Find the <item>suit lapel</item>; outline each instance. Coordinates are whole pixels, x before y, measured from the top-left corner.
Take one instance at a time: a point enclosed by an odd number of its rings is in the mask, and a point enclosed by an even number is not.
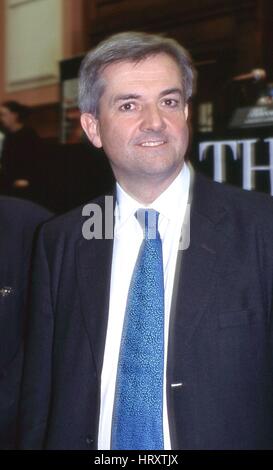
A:
[[[170,328],[170,343],[176,350],[176,346],[183,355],[182,350],[187,347],[201,319],[213,290],[219,271],[224,270],[227,238],[225,234],[225,228],[227,215],[224,207],[215,200],[215,195],[211,189],[212,183],[207,181],[200,176],[196,176],[194,181],[193,198],[191,206],[190,225],[190,245],[187,250],[179,252],[177,266],[176,278],[173,297]],[[172,363],[177,354],[171,347],[169,357]]]
[[[112,256],[113,246],[113,239],[98,239],[86,240],[83,238],[78,245],[77,260],[77,270],[82,311],[83,318],[86,328],[95,365],[99,377],[102,368],[108,318],[110,289]],[[104,216],[104,208],[103,210],[103,218]]]

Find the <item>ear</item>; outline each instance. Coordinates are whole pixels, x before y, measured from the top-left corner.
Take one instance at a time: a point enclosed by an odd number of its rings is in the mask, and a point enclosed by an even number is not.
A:
[[[93,145],[98,148],[102,147],[101,138],[100,140],[99,124],[97,119],[92,114],[88,113],[83,113],[81,116],[80,121],[81,119],[81,125],[88,138]]]
[[[188,113],[189,109],[188,108],[188,104],[186,104],[184,108],[185,119],[187,120],[188,118]]]

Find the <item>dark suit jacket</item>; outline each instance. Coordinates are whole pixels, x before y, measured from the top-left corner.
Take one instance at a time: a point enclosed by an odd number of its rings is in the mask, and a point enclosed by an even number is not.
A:
[[[30,264],[32,240],[35,228],[43,221],[49,218],[50,213],[41,207],[28,202],[6,197],[0,197],[0,449],[10,449],[15,447],[15,434],[19,389],[22,370],[24,322],[26,311],[26,295]]]
[[[172,449],[273,449],[272,295],[273,275],[273,206],[271,197],[244,191],[209,181],[197,175],[194,183],[191,216],[191,243],[178,262],[174,300],[171,314],[167,374],[167,396]],[[21,407],[21,447],[36,449],[95,449],[97,445],[100,393],[100,376],[102,367],[108,314],[112,245],[112,240],[85,240],[80,233],[84,219],[78,209],[45,225],[41,232],[36,262],[33,296],[33,305]],[[183,387],[171,387],[171,383],[181,383]],[[97,199],[98,203],[103,207],[103,199]]]

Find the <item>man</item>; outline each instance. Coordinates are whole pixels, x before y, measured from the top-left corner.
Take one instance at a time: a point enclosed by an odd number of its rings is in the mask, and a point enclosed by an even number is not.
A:
[[[38,225],[50,217],[50,213],[41,207],[29,202],[2,196],[0,200],[0,336],[0,449],[14,449],[17,427],[17,416],[20,384],[22,372],[23,350],[24,345],[27,290],[31,259],[31,249],[34,232]]]
[[[38,176],[38,169],[37,165],[41,157],[42,147],[42,142],[35,130],[25,124],[30,113],[30,108],[15,101],[6,101],[0,104],[0,122],[5,132],[5,136],[1,158],[1,172],[0,189],[2,193],[20,198],[36,200],[40,190],[37,180]]]
[[[84,214],[98,213],[94,223],[105,221],[101,237],[99,227],[93,227],[96,237],[89,237],[79,209],[45,225],[41,233],[35,270],[33,309],[21,407],[21,447],[35,449],[250,449],[273,447],[272,323],[273,209],[271,197],[248,193],[209,181],[199,175],[191,176],[185,157],[188,145],[188,101],[192,93],[194,72],[188,53],[176,41],[141,33],[122,33],[109,38],[86,56],[80,72],[80,101],[82,126],[93,145],[104,148],[116,178],[114,241],[110,235],[109,199],[100,198],[82,210]],[[183,251],[183,236],[188,202],[191,203],[190,228],[190,246]]]

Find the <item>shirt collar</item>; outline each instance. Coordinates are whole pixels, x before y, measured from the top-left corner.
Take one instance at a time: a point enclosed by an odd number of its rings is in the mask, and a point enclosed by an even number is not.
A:
[[[188,200],[190,181],[190,172],[187,164],[185,162],[179,174],[171,184],[153,203],[148,206],[143,205],[130,196],[120,185],[117,181],[116,186],[117,201],[115,211],[115,229],[118,230],[127,222],[130,217],[134,216],[135,212],[140,208],[147,207],[151,208],[159,212],[161,216],[166,217],[169,221],[176,218],[178,211],[181,211],[181,203],[186,205]]]

